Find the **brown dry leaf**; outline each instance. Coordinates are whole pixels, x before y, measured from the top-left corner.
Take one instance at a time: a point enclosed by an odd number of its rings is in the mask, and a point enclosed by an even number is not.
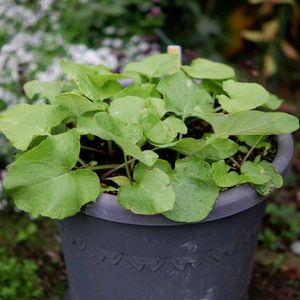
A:
[[[276,74],[277,69],[277,65],[275,60],[273,56],[269,54],[267,54],[266,56],[265,54],[264,61],[263,74],[267,77],[271,77]]]
[[[299,55],[298,51],[287,41],[285,40],[281,42],[281,48],[284,54],[289,58],[294,60],[298,60],[299,59]]]
[[[244,30],[242,31],[241,32],[241,36],[247,40],[251,41],[252,42],[262,42],[266,41],[265,37],[263,33],[264,32],[259,31],[249,30]]]
[[[279,21],[278,19],[274,19],[270,21],[263,24],[262,29],[263,34],[266,41],[271,41],[274,39],[278,32],[279,28]]]
[[[248,14],[248,11],[247,6],[243,5],[236,7],[228,17],[227,21],[231,29],[232,33],[230,40],[227,47],[224,50],[224,54],[226,57],[230,57],[236,55],[244,46],[244,41],[241,35],[242,31],[250,28],[254,25],[255,21],[253,17]]]
[[[261,31],[253,30],[245,30],[241,31],[241,36],[246,39],[253,42],[268,42],[273,40],[277,34],[278,32],[279,27],[279,23],[278,19],[274,19],[270,21],[263,24],[262,29]]]

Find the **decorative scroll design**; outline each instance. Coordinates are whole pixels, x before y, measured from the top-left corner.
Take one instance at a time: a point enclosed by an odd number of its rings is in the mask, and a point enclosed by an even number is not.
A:
[[[105,262],[115,266],[121,266],[128,270],[133,269],[137,271],[141,271],[147,269],[153,272],[158,271],[163,271],[167,273],[174,271],[182,271],[189,267],[194,269],[201,265],[208,266],[214,262],[217,263],[221,261],[226,257],[231,256],[238,251],[243,251],[242,248],[254,240],[256,236],[256,232],[242,234],[239,239],[235,241],[218,248],[195,252],[194,254],[190,254],[186,256],[170,257],[147,257],[130,255],[122,252],[117,252],[102,248],[88,243],[86,240],[76,237],[64,228],[61,229],[65,242],[70,244],[79,252],[83,252],[88,251],[90,255],[102,262]]]

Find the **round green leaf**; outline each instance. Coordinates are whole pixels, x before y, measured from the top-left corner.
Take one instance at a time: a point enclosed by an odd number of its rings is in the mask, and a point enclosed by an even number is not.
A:
[[[68,116],[71,117],[77,117],[83,114],[84,113],[92,111],[100,111],[105,109],[106,105],[102,103],[97,104],[84,97],[80,95],[75,93],[70,92],[68,93],[63,93],[58,95],[54,97],[51,103],[53,104],[62,106],[69,110],[70,115]]]
[[[193,60],[191,66],[184,66],[183,68],[186,73],[192,77],[200,79],[226,79],[235,77],[235,73],[233,69],[229,66],[221,63],[217,63],[206,59],[200,58]]]
[[[4,186],[6,190],[13,198],[17,206],[21,209],[35,216],[41,215],[56,219],[62,219],[77,213],[83,205],[96,199],[99,193],[100,187],[98,176],[90,170],[72,170],[78,160],[80,148],[79,135],[76,131],[73,130],[56,136],[50,136],[33,149],[19,156],[17,160],[12,164],[4,181]]]
[[[166,106],[167,110],[183,116],[186,117],[190,116],[196,106],[202,111],[208,113],[213,111],[212,100],[210,94],[205,91],[183,72],[181,71],[173,75],[164,77],[159,83],[156,89],[161,92],[164,96],[166,102]]]
[[[90,99],[94,101],[101,101],[110,97],[114,95],[121,90],[121,85],[118,81],[119,79],[126,78],[126,76],[119,74],[112,73],[104,66],[93,66],[82,64],[77,64],[69,62],[62,61],[60,65],[62,71],[70,76],[74,80],[78,87],[81,92]]]
[[[215,183],[220,187],[231,187],[236,185],[240,183],[240,175],[236,172],[232,171],[228,172],[231,168],[226,164],[224,160],[220,160],[220,161],[213,163],[212,164],[212,176]]]
[[[60,124],[68,115],[68,111],[64,108],[59,106],[40,104],[35,105],[19,104],[8,110],[1,113],[0,116],[0,132],[3,132],[15,148],[25,151],[35,137],[50,135],[51,128],[52,128]]]
[[[144,98],[153,97],[159,97],[159,93],[155,90],[155,85],[153,84],[147,83],[141,84],[133,83],[135,84],[130,84],[130,85],[123,89],[115,95],[114,95],[113,99],[122,98],[126,96],[136,96]]]
[[[290,133],[299,129],[299,119],[286,113],[278,112],[247,111],[229,114],[221,114],[217,113],[213,114],[205,114],[199,111],[195,110],[193,114],[205,120],[213,126],[214,131],[217,136],[242,135],[270,135]]]
[[[260,184],[264,184],[270,180],[271,179],[271,175],[266,171],[262,165],[258,164],[256,164],[250,161],[245,161],[241,167],[241,174],[242,174],[245,181],[255,184],[259,185]]]
[[[132,124],[137,124],[139,121],[141,114],[141,113],[144,109],[145,105],[145,101],[144,98],[139,97],[135,96],[125,96],[127,97],[118,98],[113,101],[112,102],[109,108],[109,114],[116,119],[117,119],[125,123]]]
[[[181,160],[177,160],[174,172],[171,175],[172,181],[172,185],[176,195],[175,205],[173,209],[163,214],[166,217],[174,221],[183,222],[195,222],[203,220],[209,213],[212,209],[218,195],[218,188],[212,179],[210,165],[202,160],[204,159],[200,157],[194,157]]]
[[[283,179],[282,177],[272,164],[266,161],[260,161],[259,165],[264,168],[265,172],[269,175],[270,175],[270,180],[269,180],[265,183],[257,185],[253,184],[252,185],[256,190],[259,193],[264,196],[268,196],[269,195],[277,189],[283,186]]]
[[[156,77],[160,77],[178,72],[177,61],[177,56],[168,54],[158,54],[147,58],[140,62],[136,62],[130,63],[125,67],[124,72],[134,72],[146,76],[150,78]]]
[[[173,208],[175,200],[175,196],[169,177],[164,172],[157,168],[144,168],[140,163],[135,167],[134,176],[135,182],[129,186],[121,186],[117,199],[121,206],[137,214],[150,215],[162,213]],[[142,168],[142,171],[137,169]]]
[[[155,119],[157,118],[152,118],[149,116],[143,120],[142,124],[144,131],[145,136],[152,142],[156,144],[167,144],[172,142],[178,134],[178,133],[185,134],[187,133],[187,128],[183,121],[173,116],[171,116],[162,121]]]
[[[236,82],[232,80],[228,80],[223,83],[223,89],[229,96],[223,94],[217,96],[218,101],[224,110],[230,113],[240,112],[243,111],[247,111],[255,108],[261,106],[269,101],[269,94],[261,85],[254,83],[244,83]]]

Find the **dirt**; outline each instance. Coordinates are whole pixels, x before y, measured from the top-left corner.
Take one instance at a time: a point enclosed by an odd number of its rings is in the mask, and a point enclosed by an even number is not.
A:
[[[289,277],[286,273],[281,270],[275,270],[269,266],[264,266],[256,262],[254,269],[253,275],[249,289],[249,294],[247,300],[300,300],[300,279],[297,280]]]
[[[80,157],[85,164],[89,164],[93,161],[99,165],[122,164],[124,161],[124,155],[120,148],[112,142],[112,151],[110,156],[108,153],[109,146],[108,142],[97,137],[81,136],[81,144],[84,148],[81,148]],[[197,118],[191,118],[186,121],[188,128],[188,133],[182,137],[191,137],[196,139],[200,139],[207,133],[211,133],[212,129],[211,125],[204,121]],[[277,144],[274,136],[268,137],[268,141],[273,146],[265,152],[263,148],[257,149],[253,149],[247,160],[253,161],[258,155],[263,160],[270,162],[274,160],[277,150]],[[170,149],[157,149],[156,151],[161,159],[167,160],[174,169],[176,159],[178,159],[177,152]],[[233,156],[233,159],[226,159],[226,163],[231,166],[231,169],[239,172],[239,168],[246,154],[239,151]],[[107,170],[95,170],[101,179],[102,185],[104,187],[114,184],[110,181],[105,183],[105,179],[110,171],[106,169]],[[109,177],[116,176],[126,176],[125,168],[120,168],[114,172],[110,172]],[[247,146],[244,142],[240,141],[234,136],[229,138],[240,145]],[[150,150],[154,148],[151,144],[147,143],[142,148],[142,150]],[[132,174],[133,168],[134,170],[135,160],[128,166]],[[78,163],[77,167],[82,167]],[[179,157],[184,158],[181,154]]]

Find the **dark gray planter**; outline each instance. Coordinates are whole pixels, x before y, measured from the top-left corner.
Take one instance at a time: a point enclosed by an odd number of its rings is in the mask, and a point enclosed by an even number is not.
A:
[[[61,222],[62,240],[70,287],[68,299],[75,300],[213,300],[240,300],[245,296],[250,279],[258,232],[265,208],[266,199],[260,196],[248,185],[243,185],[221,193],[212,212],[204,221],[194,224],[175,223],[160,216],[140,216],[123,209],[118,205],[114,196],[105,194],[94,204],[87,206],[84,212]],[[291,135],[283,135],[278,137],[279,146],[277,155],[273,164],[283,175],[287,173],[293,157],[293,141]]]

